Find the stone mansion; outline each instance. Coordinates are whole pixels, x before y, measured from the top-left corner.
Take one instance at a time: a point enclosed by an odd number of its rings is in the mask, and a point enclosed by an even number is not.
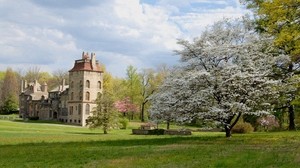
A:
[[[22,81],[21,86],[21,94],[19,95],[20,117],[27,118],[33,118],[43,120],[54,120],[78,125],[85,126],[87,117],[91,115],[91,111],[96,105],[95,101],[99,93],[102,93],[103,75],[103,71],[99,63],[96,59],[95,53],[88,54],[83,52],[82,59],[75,60],[74,66],[69,72],[69,85],[66,85],[64,79],[61,84],[51,91],[48,91],[47,83],[40,84],[36,81],[29,83],[26,81]]]

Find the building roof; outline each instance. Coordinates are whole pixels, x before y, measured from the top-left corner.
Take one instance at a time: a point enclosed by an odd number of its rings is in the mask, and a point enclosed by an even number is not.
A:
[[[79,60],[75,60],[74,67],[68,72],[81,71],[88,71],[99,72],[103,72],[103,71],[99,63],[96,59],[95,53],[91,53],[91,59],[88,54],[89,53],[83,53],[82,57],[83,58]]]
[[[40,100],[42,97],[43,96],[46,100],[48,96],[48,92],[47,91],[43,91],[40,84],[36,81],[29,83],[26,87],[21,93],[22,94],[29,96],[33,97],[32,98],[32,100]],[[45,86],[45,83],[44,84]]]
[[[85,60],[76,60],[76,61],[73,68],[68,72],[79,71],[88,71],[103,72],[99,64],[99,62],[98,64],[97,62],[95,67],[93,67],[91,62],[90,61],[88,62]]]
[[[45,100],[46,99],[48,98],[48,93],[46,92],[36,92],[29,95],[32,97],[32,100],[41,100],[43,95]]]
[[[50,91],[48,92],[62,92],[69,88],[69,85],[65,85],[63,88],[62,85],[60,85]]]

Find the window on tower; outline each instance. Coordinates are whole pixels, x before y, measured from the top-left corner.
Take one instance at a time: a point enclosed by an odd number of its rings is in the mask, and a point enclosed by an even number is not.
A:
[[[74,96],[74,94],[75,93],[71,92],[71,98],[69,99],[73,100]]]
[[[90,88],[90,81],[88,80],[86,80],[86,87],[89,88]]]
[[[88,92],[86,92],[85,99],[89,101],[90,99],[90,93]]]
[[[82,100],[82,91],[80,91],[79,94],[79,100]]]
[[[78,115],[81,115],[82,108],[80,103],[78,106]]]
[[[97,86],[100,90],[102,86],[101,87],[101,83],[102,82],[98,81]]]
[[[90,113],[90,105],[88,104],[86,104],[86,108],[85,111],[86,115],[89,115]]]

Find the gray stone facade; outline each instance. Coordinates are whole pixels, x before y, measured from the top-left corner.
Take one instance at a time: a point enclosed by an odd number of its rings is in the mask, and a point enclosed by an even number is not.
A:
[[[85,126],[87,117],[91,115],[91,111],[96,105],[95,101],[98,94],[101,94],[103,89],[103,71],[93,52],[89,57],[88,53],[83,53],[81,59],[75,60],[74,67],[69,72],[69,85],[65,85],[64,80],[61,85],[54,89],[48,92],[47,89],[47,84],[40,85],[37,81],[27,84],[27,81],[22,81],[21,93],[19,97],[20,105],[20,117],[33,119],[48,120],[55,120],[78,125]]]

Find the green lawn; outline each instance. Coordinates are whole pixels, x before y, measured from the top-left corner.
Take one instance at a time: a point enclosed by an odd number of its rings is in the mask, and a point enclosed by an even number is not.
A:
[[[141,167],[169,167],[173,168],[180,167],[269,167],[299,167],[300,163],[300,132],[261,133],[257,133],[241,135],[235,134],[230,139],[226,139],[224,133],[195,133],[191,136],[149,136],[131,135],[131,130],[115,130],[106,135],[103,134],[101,130],[91,130],[84,128],[74,126],[44,123],[27,123],[4,120],[0,120],[0,167],[89,167],[120,167],[124,168]],[[130,128],[138,127],[138,123],[131,123]]]

